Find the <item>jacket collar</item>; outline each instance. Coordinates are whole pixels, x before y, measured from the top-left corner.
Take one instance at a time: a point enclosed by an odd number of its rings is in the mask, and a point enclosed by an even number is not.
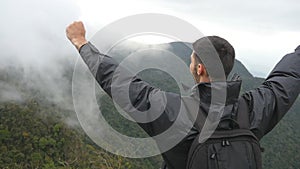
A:
[[[200,83],[196,85],[192,88],[192,95],[195,96],[199,95],[198,96],[200,99],[200,103],[203,103],[216,105],[223,104],[227,105],[230,104],[234,104],[238,99],[240,91],[242,81],[240,80],[236,80],[238,81],[215,82],[209,83]],[[221,95],[226,95],[224,96],[219,96]],[[214,97],[212,101],[212,96]]]

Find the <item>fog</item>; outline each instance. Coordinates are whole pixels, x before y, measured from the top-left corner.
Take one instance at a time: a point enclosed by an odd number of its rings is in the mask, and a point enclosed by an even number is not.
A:
[[[0,19],[1,23],[0,32],[0,49],[1,53],[0,58],[0,74],[6,78],[0,85],[1,101],[11,100],[20,101],[27,98],[20,92],[26,89],[34,89],[40,92],[48,101],[62,105],[67,109],[72,109],[70,98],[70,76],[72,76],[72,71],[68,76],[65,72],[71,70],[78,56],[76,50],[70,43],[65,36],[65,27],[73,21],[78,19],[80,13],[75,1],[70,0],[62,1],[58,0],[48,1],[31,0],[25,1],[9,0],[11,1],[1,1],[0,12]]]

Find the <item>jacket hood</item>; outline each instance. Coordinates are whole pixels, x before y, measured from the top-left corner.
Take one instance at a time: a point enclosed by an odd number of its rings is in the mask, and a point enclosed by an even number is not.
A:
[[[197,92],[201,103],[218,104],[225,104],[226,105],[235,103],[238,99],[241,87],[242,80],[238,80],[239,81],[214,82],[210,83],[200,83],[193,87],[192,91],[192,95],[197,96]],[[221,96],[218,94],[225,94],[225,96]]]
[[[193,89],[193,96],[199,97],[200,106],[199,109],[200,113],[206,117],[208,117],[208,112],[213,114],[209,117],[214,117],[214,119],[208,119],[213,122],[217,120],[221,121],[218,128],[226,129],[230,129],[235,127],[233,123],[232,124],[232,119],[236,119],[238,104],[239,95],[242,81],[238,79],[238,81],[215,82],[209,83],[200,83],[196,85]],[[198,126],[203,126],[204,121],[198,119]]]

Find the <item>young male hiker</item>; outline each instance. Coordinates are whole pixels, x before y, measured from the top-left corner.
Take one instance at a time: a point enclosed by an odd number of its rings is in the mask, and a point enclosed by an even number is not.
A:
[[[78,50],[82,58],[87,65],[99,84],[109,96],[112,96],[112,92],[121,93],[126,90],[128,90],[122,82],[122,78],[129,80],[130,78],[129,99],[120,97],[116,101],[129,115],[137,110],[146,112],[149,118],[162,108],[156,100],[160,99],[165,106],[161,115],[153,121],[146,123],[137,123],[151,136],[155,136],[161,134],[171,126],[176,125],[177,132],[164,140],[170,141],[184,135],[183,139],[168,151],[161,153],[164,160],[163,169],[174,169],[209,169],[221,168],[226,169],[258,169],[262,167],[260,151],[259,140],[274,128],[274,127],[288,111],[298,96],[300,91],[300,46],[298,46],[294,53],[288,54],[281,59],[266,79],[258,88],[239,95],[241,82],[238,77],[228,81],[226,79],[233,67],[235,56],[234,48],[224,39],[217,36],[210,36],[202,38],[193,43],[193,51],[191,58],[190,70],[195,80],[196,84],[191,95],[184,97],[174,93],[164,92],[154,87],[143,81],[136,76],[132,76],[127,72],[125,67],[121,72],[115,72],[119,65],[114,59],[101,53],[92,44],[86,40],[84,26],[82,22],[75,22],[67,27],[66,32],[68,38]],[[217,107],[216,110],[222,110],[217,126],[210,137],[203,143],[198,142],[200,139],[199,134],[212,107]],[[205,65],[201,58],[208,58],[214,53],[215,50],[221,62],[225,75],[225,79],[215,74],[209,74],[209,70],[214,69],[211,65]],[[217,102],[212,102],[212,91],[224,88],[225,85],[226,95],[224,105],[221,105]],[[193,110],[197,110],[197,115],[195,123],[191,124],[190,118]],[[179,115],[181,106],[185,107],[183,112],[187,115]],[[158,147],[162,148],[163,144],[157,141]],[[189,106],[190,102],[197,103],[197,105]],[[118,83],[111,82],[117,78]],[[175,122],[179,116],[180,116],[179,122]],[[208,47],[212,44],[214,49]],[[213,123],[214,119],[209,119]]]

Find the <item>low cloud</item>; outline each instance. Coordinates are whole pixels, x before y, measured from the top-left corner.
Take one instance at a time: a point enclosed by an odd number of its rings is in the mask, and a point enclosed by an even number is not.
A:
[[[36,98],[52,103],[63,109],[73,111],[73,107],[71,91],[71,82],[73,67],[79,55],[71,44],[67,39],[65,35],[65,29],[70,23],[79,18],[80,12],[75,0],[66,0],[62,1],[58,0],[47,1],[31,0],[23,1],[12,0],[8,1],[2,1],[0,7],[0,19],[1,23],[0,34],[0,49],[1,53],[0,58],[0,102],[11,101],[23,102],[27,99]]]

